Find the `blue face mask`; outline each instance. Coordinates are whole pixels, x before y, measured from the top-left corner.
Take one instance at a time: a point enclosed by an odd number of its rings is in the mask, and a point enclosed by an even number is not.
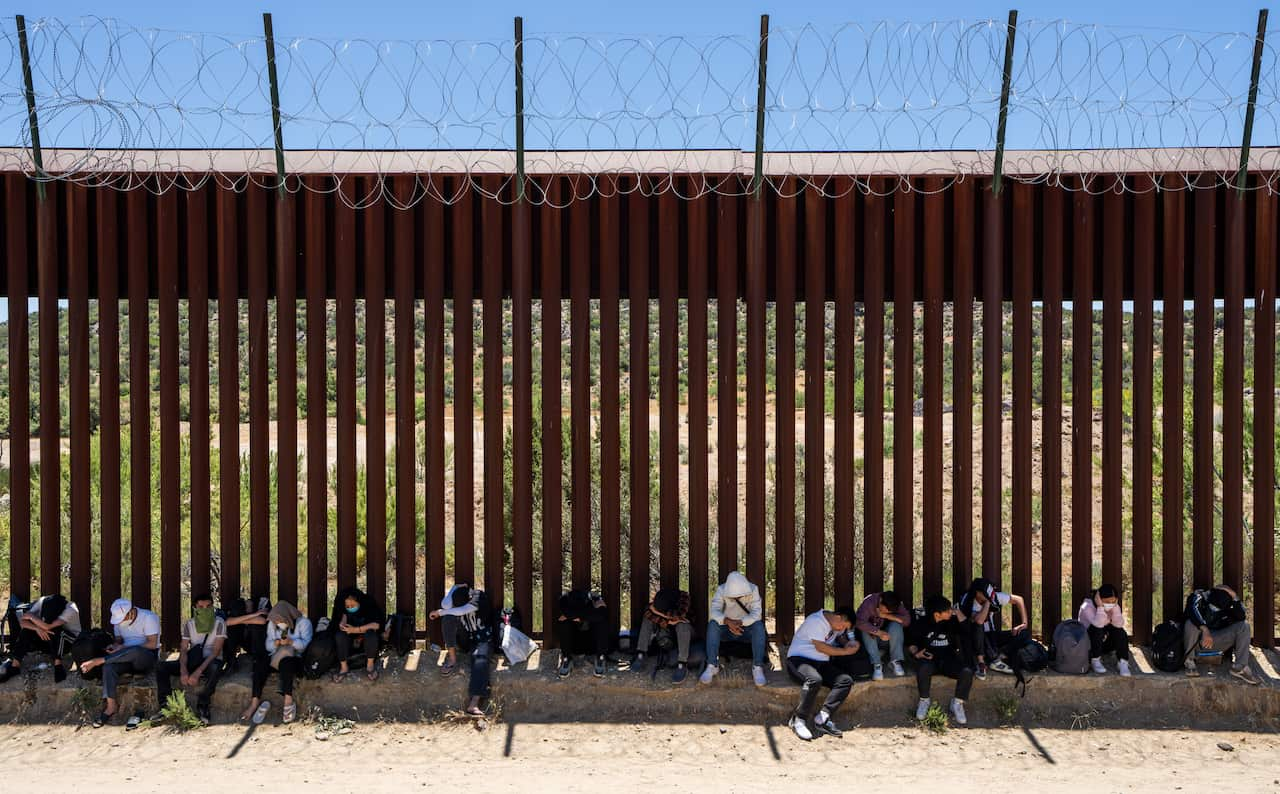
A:
[[[345,607],[346,613],[353,614],[357,612],[359,608],[358,606],[353,607],[347,606],[349,607]]]

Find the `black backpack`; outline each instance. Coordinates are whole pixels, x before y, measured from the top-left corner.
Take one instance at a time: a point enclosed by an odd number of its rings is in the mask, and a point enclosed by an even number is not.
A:
[[[389,616],[385,627],[388,645],[401,657],[405,657],[415,646],[416,638],[416,630],[415,617],[412,613],[398,612]]]
[[[1156,669],[1166,672],[1178,672],[1183,665],[1186,651],[1183,645],[1183,625],[1173,620],[1167,620],[1155,628],[1152,638],[1152,663]]]
[[[71,646],[71,656],[78,670],[84,662],[107,655],[106,650],[112,643],[114,639],[113,635],[105,630],[98,628],[82,632]],[[102,677],[102,667],[98,666],[87,673],[81,672],[81,676],[86,679],[96,680]]]
[[[303,652],[302,657],[302,670],[305,678],[313,680],[320,678],[338,663],[335,633],[331,628],[321,632],[315,633],[312,639]]]
[[[1049,653],[1043,644],[1033,638],[1028,630],[1024,630],[1014,635],[1003,651],[1016,678],[1015,687],[1021,697],[1025,697],[1026,685],[1028,681],[1026,674],[1040,672],[1046,669],[1049,663]]]

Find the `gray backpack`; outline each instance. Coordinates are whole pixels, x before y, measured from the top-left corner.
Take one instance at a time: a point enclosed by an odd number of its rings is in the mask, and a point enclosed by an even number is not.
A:
[[[1053,656],[1052,667],[1058,673],[1081,675],[1087,673],[1090,667],[1089,658],[1090,641],[1085,627],[1079,620],[1069,619],[1058,624],[1053,635]]]

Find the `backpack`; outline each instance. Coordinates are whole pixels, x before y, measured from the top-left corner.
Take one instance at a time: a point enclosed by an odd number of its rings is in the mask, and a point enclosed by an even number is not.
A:
[[[1167,620],[1155,628],[1152,637],[1152,649],[1151,660],[1154,667],[1165,672],[1178,672],[1183,665],[1186,652],[1183,646],[1183,625],[1175,620]]]
[[[855,680],[868,680],[872,678],[873,672],[873,663],[865,644],[862,644],[858,651],[853,655],[832,657],[832,661],[837,669],[850,676]],[[837,639],[836,644],[843,647],[851,641],[843,637]]]
[[[388,643],[400,657],[404,657],[415,647],[416,639],[416,632],[415,617],[412,613],[398,612],[388,617],[385,627]]]
[[[1057,672],[1066,674],[1079,675],[1087,673],[1089,669],[1089,639],[1086,627],[1079,620],[1069,619],[1058,624],[1053,633],[1052,646],[1053,669]]]
[[[1048,667],[1049,659],[1048,650],[1038,641],[1033,638],[1027,629],[1013,636],[1003,650],[1016,678],[1015,687],[1021,697],[1025,697],[1027,679],[1025,674],[1043,671]]]
[[[223,663],[224,669],[229,672],[235,669],[241,652],[247,652],[251,657],[265,653],[266,625],[239,624],[227,626],[227,637],[224,643]],[[220,616],[224,618],[242,617],[263,608],[271,607],[267,598],[259,598],[256,602],[252,599],[235,598],[224,605]]]
[[[113,635],[105,630],[98,628],[82,632],[71,646],[71,655],[78,670],[85,661],[104,656],[107,648],[115,641]],[[82,678],[93,680],[101,678],[103,668],[99,666],[86,673],[81,671]]]
[[[302,652],[302,673],[308,679],[314,680],[320,678],[337,664],[337,657],[336,638],[333,631],[326,631],[314,633],[312,640]]]

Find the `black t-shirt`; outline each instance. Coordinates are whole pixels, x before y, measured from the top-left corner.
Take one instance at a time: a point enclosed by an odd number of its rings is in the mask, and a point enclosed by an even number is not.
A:
[[[958,620],[953,617],[937,623],[930,616],[923,620],[915,621],[911,624],[911,639],[909,644],[918,650],[926,650],[931,653],[935,662],[952,662],[964,659],[967,655]]]

